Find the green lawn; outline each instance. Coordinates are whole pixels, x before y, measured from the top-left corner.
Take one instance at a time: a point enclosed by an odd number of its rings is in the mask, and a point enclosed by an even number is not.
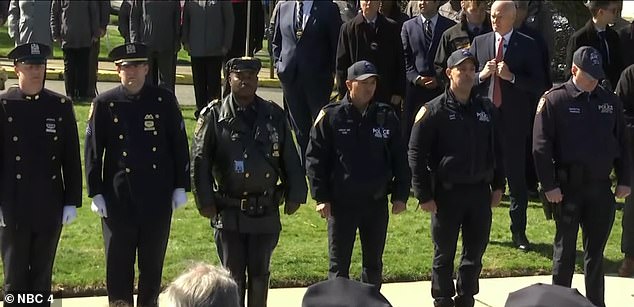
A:
[[[272,287],[304,286],[326,278],[328,266],[326,222],[314,211],[315,204],[311,201],[292,216],[282,215],[283,230],[272,260]],[[105,264],[100,222],[97,216],[90,211],[90,201],[84,193],[83,207],[79,209],[77,221],[64,228],[58,249],[53,278],[54,287],[63,291],[65,296],[76,295],[105,294]],[[528,237],[533,241],[534,251],[524,254],[511,247],[509,231],[508,201],[499,208],[494,209],[493,223],[489,247],[485,255],[483,276],[505,276],[549,274],[551,270],[552,240],[555,228],[554,223],[543,218],[541,207],[534,203],[529,204],[528,215]],[[404,214],[391,217],[387,242],[384,257],[384,277],[386,281],[407,281],[429,279],[433,252],[433,247],[430,237],[430,214],[415,209],[415,201],[410,199],[408,209]],[[212,232],[208,220],[198,215],[191,194],[188,204],[174,214],[170,238],[163,275],[165,285],[192,262],[203,261],[218,263]],[[620,259],[621,212],[619,210],[606,251],[605,269],[609,273],[616,272]],[[76,110],[80,135],[84,132],[88,109],[88,105],[77,105]],[[357,242],[353,258],[351,272],[353,276],[359,276],[361,259]],[[192,136],[195,121],[192,115],[194,109],[188,108],[184,112],[189,136]],[[577,258],[577,271],[581,271],[583,259]]]

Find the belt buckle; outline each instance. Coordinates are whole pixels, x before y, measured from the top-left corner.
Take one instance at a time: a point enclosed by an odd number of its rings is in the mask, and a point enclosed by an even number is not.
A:
[[[240,210],[242,211],[246,211],[248,208],[248,199],[240,199]]]

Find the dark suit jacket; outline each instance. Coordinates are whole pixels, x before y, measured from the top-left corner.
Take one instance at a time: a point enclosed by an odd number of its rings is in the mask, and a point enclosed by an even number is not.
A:
[[[354,19],[342,25],[337,50],[336,71],[339,99],[343,99],[347,91],[345,83],[348,68],[357,61],[366,60],[374,64],[378,71],[380,78],[374,97],[378,102],[389,103],[391,95],[398,95],[404,98],[405,88],[405,78],[403,56],[403,51],[400,44],[399,37],[400,26],[394,21],[380,14],[377,15],[375,31],[366,21],[360,12]]]
[[[634,50],[634,22],[629,26],[625,27],[619,30],[618,33],[621,43],[621,50],[623,51],[630,50]],[[633,64],[634,64],[634,54],[631,52],[622,52],[623,62],[623,67],[626,68]]]
[[[424,40],[423,23],[421,17],[417,16],[405,22],[401,34],[401,38],[404,52],[407,81],[412,84],[419,75],[424,76],[435,76],[435,72],[434,63],[436,52],[438,48],[440,40],[444,32],[455,24],[453,21],[439,14],[434,30],[431,47],[426,46]]]
[[[245,55],[246,29],[247,12],[248,8],[245,0],[236,2],[232,1],[232,5],[234,17],[234,28],[233,33],[232,46],[226,57],[228,59],[235,57],[241,57]],[[251,5],[250,33],[249,56],[253,56],[254,53],[262,49],[264,34],[264,13],[261,1],[250,1],[252,6]]]
[[[275,65],[281,82],[288,82],[296,78],[299,73],[320,80],[331,80],[335,70],[335,57],[339,32],[341,24],[338,7],[334,3],[323,1],[314,1],[311,10],[310,16],[304,28],[302,36],[298,39],[294,27],[296,5],[295,1],[278,2],[278,12],[276,18],[276,24],[272,42]]]
[[[505,133],[510,133],[517,137],[526,137],[532,116],[530,111],[531,97],[539,95],[544,83],[544,71],[538,63],[542,63],[541,54],[534,40],[521,32],[513,31],[508,43],[507,49],[504,56],[504,61],[515,76],[515,83],[501,79],[502,104],[500,108],[503,128]],[[488,61],[495,58],[495,31],[475,37],[470,49],[479,62],[478,73],[482,70]],[[487,97],[493,76],[479,82],[479,78],[476,77],[477,91],[482,95]]]
[[[615,87],[619,79],[621,73],[625,67],[623,63],[620,41],[617,33],[608,26],[606,29],[607,33],[606,39],[608,44],[610,61],[609,65],[604,58],[603,66],[606,76],[613,88]],[[566,65],[566,78],[570,78],[571,74],[570,70],[572,62],[573,53],[581,46],[591,46],[599,50],[600,43],[597,32],[592,21],[590,19],[585,26],[577,31],[570,37],[567,48]]]

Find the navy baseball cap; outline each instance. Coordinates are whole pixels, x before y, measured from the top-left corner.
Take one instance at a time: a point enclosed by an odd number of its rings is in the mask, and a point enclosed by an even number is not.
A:
[[[461,49],[453,52],[451,54],[447,60],[447,66],[448,68],[452,68],[457,66],[464,62],[466,60],[471,60],[477,68],[478,64],[477,60],[473,54],[467,49]]]
[[[242,57],[238,58],[233,58],[226,62],[226,68],[229,73],[233,72],[250,71],[259,72],[262,66],[261,62],[258,58],[252,57]]]
[[[350,66],[347,71],[347,80],[354,80],[361,81],[366,79],[370,77],[378,77],[378,72],[374,64],[368,61],[363,60],[355,63]]]
[[[28,43],[26,44],[22,44],[17,46],[8,53],[7,58],[14,60],[14,64],[18,63],[31,64],[46,64],[47,58],[51,53],[51,49],[48,45],[37,43]]]
[[[109,53],[109,57],[116,65],[126,65],[144,63],[148,61],[148,55],[147,46],[143,44],[137,43],[128,43],[116,47]]]
[[[579,293],[576,289],[555,285],[537,283],[533,285],[523,288],[514,292],[510,293],[505,304],[505,307],[545,307],[549,306],[566,307],[590,307],[595,306],[589,300]]]
[[[605,78],[605,74],[602,65],[602,56],[600,52],[596,49],[592,47],[588,46],[582,46],[575,51],[573,55],[573,63],[583,71],[589,75],[593,78],[597,80],[601,80]]]

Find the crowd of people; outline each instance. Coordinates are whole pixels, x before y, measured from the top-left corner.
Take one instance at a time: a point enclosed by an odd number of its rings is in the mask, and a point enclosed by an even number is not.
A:
[[[199,287],[225,289],[216,296],[197,288],[177,289],[190,278],[181,276],[166,292],[177,306],[197,306],[187,302],[203,298],[247,307],[266,307],[271,258],[281,236],[280,204],[285,214],[293,215],[311,192],[318,213],[327,220],[329,253],[328,278],[333,280],[348,279],[352,252],[358,230],[363,254],[361,280],[379,293],[383,279],[383,257],[390,214],[404,213],[411,192],[422,210],[431,214],[431,238],[434,244],[431,293],[436,307],[473,306],[491,228],[492,208],[498,206],[508,185],[510,226],[509,240],[520,251],[531,251],[526,213],[529,199],[542,193],[544,205],[555,209],[556,232],[553,247],[553,285],[571,287],[579,226],[583,233],[586,297],[595,306],[604,306],[603,252],[615,217],[615,197],[626,198],[631,192],[633,101],[634,68],[622,50],[634,42],[631,25],[617,23],[623,1],[587,1],[592,19],[569,38],[566,63],[569,80],[553,86],[550,67],[554,51],[552,15],[545,1],[481,1],[410,1],[403,13],[395,1],[278,1],[270,18],[270,53],[284,94],[283,108],[256,95],[262,62],[253,55],[261,49],[265,24],[263,7],[273,5],[273,1],[167,1],[124,1],[119,11],[119,30],[127,42],[111,50],[108,56],[115,64],[121,85],[97,95],[95,88],[98,51],[108,23],[110,7],[103,1],[7,1],[7,24],[16,46],[7,56],[13,60],[19,84],[1,94],[0,124],[0,237],[5,293],[32,291],[50,293],[53,264],[61,229],[75,219],[82,195],[81,159],[73,101],[91,100],[84,152],[86,186],[92,209],[101,219],[106,261],[106,286],[110,305],[132,305],[136,262],[139,270],[137,306],[157,306],[172,214],[186,203],[191,189],[200,215],[210,220],[220,263],[228,272],[200,264],[189,273],[216,276]],[[193,136],[188,137],[174,90],[176,55],[181,46],[191,55],[197,121]],[[66,96],[45,89],[44,75],[52,44],[59,43],[64,53]],[[627,198],[624,208],[621,276],[634,275],[634,200]],[[458,269],[453,268],[460,232],[463,250]],[[611,170],[616,174],[616,189],[612,190]],[[329,102],[334,89],[337,102]]]

